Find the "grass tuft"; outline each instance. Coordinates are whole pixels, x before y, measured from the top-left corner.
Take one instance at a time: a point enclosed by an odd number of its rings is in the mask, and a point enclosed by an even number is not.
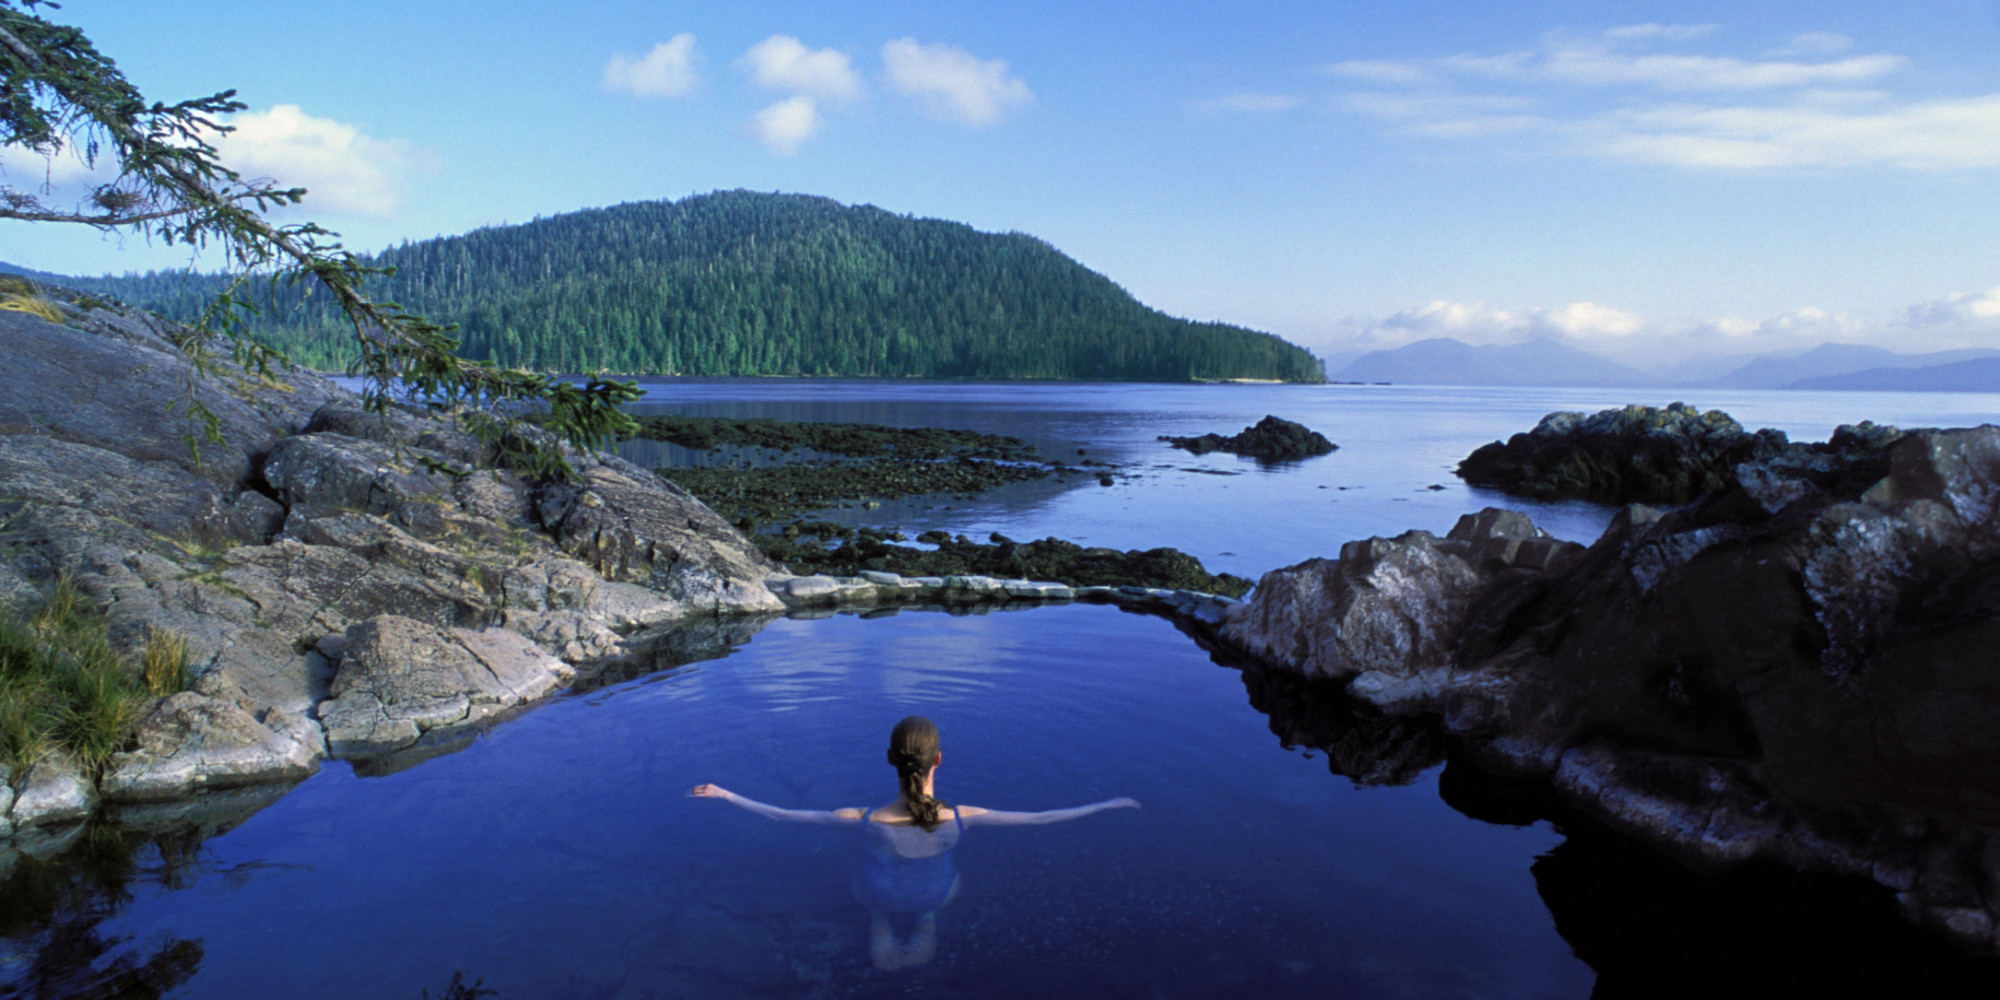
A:
[[[190,655],[186,637],[180,633],[166,629],[153,629],[148,632],[146,645],[141,655],[141,680],[149,693],[158,698],[187,689],[189,683],[188,670]]]
[[[45,296],[34,294],[0,293],[0,311],[13,311],[31,314],[53,323],[63,324],[64,317],[53,301]]]
[[[0,616],[0,759],[20,768],[57,756],[68,757],[93,773],[125,745],[139,707],[149,695],[156,697],[186,688],[188,653],[185,637],[163,629],[150,634],[135,670],[110,644],[107,619],[66,579],[58,580],[39,610],[29,617]]]

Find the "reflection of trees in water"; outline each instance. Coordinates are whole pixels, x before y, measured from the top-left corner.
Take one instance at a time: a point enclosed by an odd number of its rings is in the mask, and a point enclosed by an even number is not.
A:
[[[159,998],[187,981],[198,968],[204,955],[201,941],[168,937],[149,948],[130,948],[128,939],[102,934],[99,926],[131,903],[134,883],[153,882],[172,889],[186,885],[201,865],[201,834],[191,830],[152,836],[125,831],[106,823],[93,823],[65,850],[49,858],[21,858],[0,882],[0,932],[19,957],[0,968],[0,998]]]

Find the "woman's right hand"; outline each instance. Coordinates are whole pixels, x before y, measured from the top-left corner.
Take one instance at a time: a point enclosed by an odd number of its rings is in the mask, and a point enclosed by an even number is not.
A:
[[[1137,800],[1127,797],[1119,797],[1107,800],[1103,804],[1105,808],[1127,808],[1136,809],[1141,808],[1140,804]]]

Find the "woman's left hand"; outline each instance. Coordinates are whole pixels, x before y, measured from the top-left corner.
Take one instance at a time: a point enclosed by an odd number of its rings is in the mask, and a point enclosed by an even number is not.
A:
[[[712,784],[705,783],[694,786],[686,793],[690,797],[727,798],[730,794],[727,790]]]

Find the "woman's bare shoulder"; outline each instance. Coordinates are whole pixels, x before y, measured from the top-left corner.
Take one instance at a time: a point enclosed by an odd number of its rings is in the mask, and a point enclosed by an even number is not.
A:
[[[989,810],[981,807],[973,806],[958,806],[953,808],[955,815],[961,819],[968,819],[988,814]]]

